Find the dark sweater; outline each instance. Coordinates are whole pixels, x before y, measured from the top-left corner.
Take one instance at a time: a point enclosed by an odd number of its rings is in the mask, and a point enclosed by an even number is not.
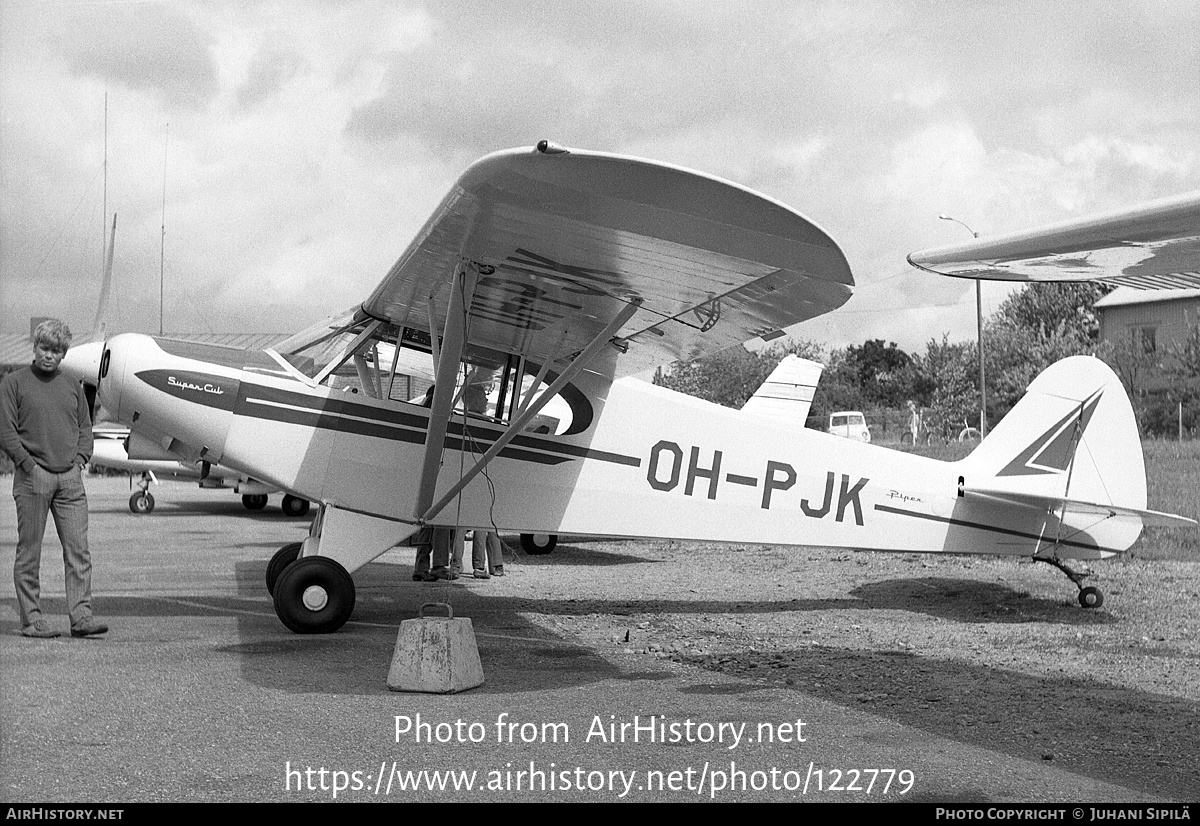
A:
[[[34,464],[50,471],[60,473],[69,470],[73,464],[83,465],[91,458],[93,447],[90,416],[82,385],[59,371],[51,375],[44,374],[30,365],[6,375],[0,383],[0,447],[26,472],[32,471]]]

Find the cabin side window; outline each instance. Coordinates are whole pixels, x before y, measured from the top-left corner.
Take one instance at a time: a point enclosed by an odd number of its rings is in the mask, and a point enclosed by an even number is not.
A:
[[[426,330],[395,325],[357,313],[349,313],[322,323],[279,344],[274,355],[308,380],[337,391],[387,401],[422,405],[435,382],[436,369],[432,339]],[[526,374],[526,362],[521,356],[469,345],[454,373],[454,412],[472,419],[506,424],[522,413],[547,386],[545,373]],[[572,408],[562,397],[555,397],[524,427],[527,431],[549,434],[566,432],[574,418]]]

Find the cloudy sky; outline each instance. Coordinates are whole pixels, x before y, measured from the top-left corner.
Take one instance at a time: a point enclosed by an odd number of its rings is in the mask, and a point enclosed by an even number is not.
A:
[[[290,332],[366,297],[467,163],[491,151],[549,139],[568,146],[631,154],[695,168],[765,192],[814,219],[843,245],[860,286],[844,308],[795,332],[834,347],[878,337],[918,350],[931,338],[974,339],[974,286],[909,270],[903,258],[911,250],[967,240],[965,228],[936,217],[948,212],[986,236],[1200,189],[1200,5],[1193,0],[774,2],[675,0],[464,1],[338,0],[140,2],[136,0],[0,0],[0,332],[25,332],[31,315],[62,315],[77,332],[90,330],[96,312],[104,244],[105,97],[107,93],[107,206],[118,214],[113,329],[157,331],[161,268],[166,332]],[[1003,285],[984,285],[985,312],[1004,298]]]

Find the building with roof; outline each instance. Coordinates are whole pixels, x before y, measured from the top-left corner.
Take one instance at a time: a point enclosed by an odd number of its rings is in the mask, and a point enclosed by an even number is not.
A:
[[[1100,322],[1100,338],[1117,346],[1128,343],[1143,352],[1168,356],[1176,345],[1181,345],[1200,321],[1200,289],[1143,290],[1126,287],[1120,287],[1111,293],[1096,301],[1094,306]]]

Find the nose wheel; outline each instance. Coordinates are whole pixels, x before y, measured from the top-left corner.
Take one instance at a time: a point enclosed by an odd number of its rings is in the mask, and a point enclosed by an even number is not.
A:
[[[154,498],[148,491],[151,481],[156,481],[150,472],[146,471],[140,474],[136,481],[138,488],[131,496],[129,500],[129,509],[136,514],[146,514],[153,511],[155,503]]]
[[[136,514],[146,514],[153,511],[155,504],[154,497],[147,491],[142,490],[134,493],[129,500],[129,509]]]
[[[283,624],[297,634],[331,633],[337,630],[349,619],[355,605],[355,586],[349,573],[337,562],[327,557],[311,556],[298,559],[285,567],[276,579],[273,595],[276,612]]]

